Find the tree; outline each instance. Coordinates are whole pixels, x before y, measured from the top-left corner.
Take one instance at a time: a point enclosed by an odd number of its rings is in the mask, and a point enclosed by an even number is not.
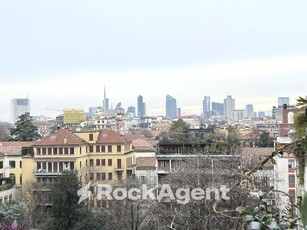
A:
[[[11,135],[14,141],[32,141],[36,140],[40,138],[40,136],[37,131],[37,127],[33,125],[33,121],[31,115],[30,117],[30,113],[26,113],[19,116],[17,121],[15,124],[15,128],[11,129],[10,132]]]
[[[259,137],[256,141],[256,143],[255,143],[257,147],[274,147],[274,140],[271,136],[270,138],[270,133],[267,131],[262,131],[259,136]]]
[[[5,141],[9,140],[9,133],[8,135],[9,127],[9,123],[5,122],[0,122],[0,139],[1,141]]]
[[[77,172],[73,171],[69,171],[63,173],[58,179],[56,183],[51,184],[50,190],[52,207],[50,211],[52,218],[51,224],[48,229],[56,230],[59,229],[74,229],[73,227],[77,222],[82,220],[82,215],[83,217],[82,211],[87,210],[83,204],[78,205],[79,197],[77,192],[81,187],[81,185],[77,175]]]
[[[21,203],[9,203],[7,204],[1,204],[0,209],[0,227],[2,222],[2,224],[9,224],[16,220],[19,222],[23,222],[23,207]]]

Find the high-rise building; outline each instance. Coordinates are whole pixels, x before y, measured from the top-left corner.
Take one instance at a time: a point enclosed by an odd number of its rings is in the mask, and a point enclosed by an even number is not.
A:
[[[232,120],[233,119],[232,115],[233,115],[232,111],[235,110],[235,99],[233,99],[231,95],[227,95],[227,97],[228,98],[224,99],[224,116],[228,117],[227,118]]]
[[[210,110],[211,112],[210,107],[210,96],[204,96],[203,105],[203,117],[205,118],[209,118],[210,116]]]
[[[144,117],[146,114],[146,105],[143,101],[143,96],[141,95],[139,95],[137,99],[137,109],[138,117]]]
[[[97,112],[97,107],[89,107],[89,111],[88,116],[91,117]]]
[[[104,94],[103,105],[103,109],[104,113],[108,113],[109,109],[109,100],[110,99],[106,98],[106,90],[104,86]]]
[[[261,118],[265,117],[265,112],[261,111],[259,112],[258,113],[258,117]]]
[[[253,105],[251,104],[247,104],[245,107],[245,113],[246,111],[245,117],[252,118],[253,116],[254,108],[253,110]]]
[[[17,119],[19,116],[28,112],[30,113],[30,100],[27,98],[15,98],[11,100],[11,119],[14,124],[17,120]]]
[[[177,108],[177,116],[181,116],[181,108]]]
[[[131,118],[135,117],[136,115],[136,108],[132,106],[128,107],[127,110],[126,115]]]
[[[176,99],[173,97],[169,95],[166,95],[166,117],[173,119],[177,116],[177,106]]]
[[[285,103],[288,107],[289,105],[289,97],[278,97],[278,107],[283,107]]]
[[[223,116],[224,114],[224,105],[223,103],[213,102],[212,103],[212,110],[213,114],[219,116]]]

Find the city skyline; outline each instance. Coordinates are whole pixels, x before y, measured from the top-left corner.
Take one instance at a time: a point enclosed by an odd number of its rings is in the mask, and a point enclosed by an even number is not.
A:
[[[270,112],[273,106],[277,106],[277,97],[290,97],[290,104],[294,104],[299,96],[306,96],[307,83],[306,79],[307,71],[307,28],[304,23],[307,19],[306,11],[307,2],[298,0],[295,4],[285,0],[248,2],[243,0],[227,1],[162,1],[146,2],[139,0],[127,1],[102,1],[94,0],[90,3],[79,1],[54,1],[50,4],[43,1],[13,1],[3,0],[0,9],[0,25],[2,32],[0,39],[0,120],[10,121],[10,99],[30,97],[31,103],[31,114],[36,115],[43,114],[54,117],[57,113],[46,109],[82,108],[87,111],[89,107],[102,105],[104,84],[107,89],[110,107],[114,107],[120,100],[123,107],[136,106],[136,97],[141,94],[145,99],[147,115],[165,115],[164,101],[165,93],[175,97],[182,110],[182,114],[202,114],[202,98],[208,94],[213,102],[222,102],[228,93],[236,99],[236,109],[244,109],[246,104],[254,104],[254,111]]]

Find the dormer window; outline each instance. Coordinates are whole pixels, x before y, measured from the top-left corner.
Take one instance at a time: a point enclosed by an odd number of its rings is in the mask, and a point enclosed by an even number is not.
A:
[[[89,141],[93,141],[94,137],[93,139],[93,134],[89,134]]]

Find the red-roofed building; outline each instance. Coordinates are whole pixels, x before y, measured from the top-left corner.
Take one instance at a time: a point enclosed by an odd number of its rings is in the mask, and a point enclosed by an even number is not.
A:
[[[94,181],[98,183],[112,183],[116,181],[121,180],[128,176],[135,174],[135,153],[132,147],[132,142],[128,140],[123,136],[112,130],[91,131],[81,132],[73,132],[68,129],[61,129],[54,133],[41,139],[32,145],[34,152],[33,156],[29,155],[23,156],[23,161],[28,167],[23,170],[24,180],[35,180],[42,183],[52,182],[54,178],[62,174],[63,170],[77,170],[84,179]]]

